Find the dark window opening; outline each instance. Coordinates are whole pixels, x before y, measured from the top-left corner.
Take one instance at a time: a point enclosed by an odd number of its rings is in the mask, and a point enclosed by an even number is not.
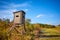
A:
[[[19,17],[17,14],[16,17]]]

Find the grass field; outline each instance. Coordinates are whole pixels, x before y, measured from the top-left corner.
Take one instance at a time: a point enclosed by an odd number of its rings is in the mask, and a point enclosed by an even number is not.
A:
[[[60,40],[60,37],[48,37],[46,38],[39,38],[39,40]]]
[[[49,28],[42,28],[42,31],[45,33],[41,35],[60,35],[60,28],[51,28],[53,29]],[[39,40],[60,40],[60,37],[40,37]]]

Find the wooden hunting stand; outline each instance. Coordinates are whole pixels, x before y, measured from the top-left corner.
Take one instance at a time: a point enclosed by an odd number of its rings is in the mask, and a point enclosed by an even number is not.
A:
[[[14,21],[13,25],[10,30],[12,30],[17,26],[22,26],[23,24],[24,28],[25,32],[26,31],[25,26],[25,13],[22,9],[21,11],[14,12],[13,15],[14,13],[14,18],[13,23]]]
[[[15,29],[18,33],[23,35],[23,33],[22,32],[26,33],[24,32],[26,32],[25,25],[25,13],[22,9],[21,11],[13,12],[14,16],[13,23],[13,25],[10,29],[8,33],[12,33],[10,32],[13,31]],[[24,29],[22,31],[20,30],[19,29],[21,27]],[[19,28],[17,28],[18,26]]]
[[[13,13],[14,15],[14,25],[17,26],[22,26],[23,24],[24,28],[24,29],[26,32],[25,27],[25,13],[22,9],[21,11],[18,11]]]

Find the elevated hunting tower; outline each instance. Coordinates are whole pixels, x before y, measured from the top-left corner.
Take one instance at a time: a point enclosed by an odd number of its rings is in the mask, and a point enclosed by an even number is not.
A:
[[[20,25],[25,24],[25,13],[22,9],[21,11],[18,11],[13,13],[14,15],[14,24],[16,25]]]
[[[8,39],[10,38],[9,36],[12,36],[13,39],[16,40],[15,35],[18,37],[19,40],[20,40],[18,35],[23,35],[26,32],[26,28],[25,28],[25,12],[22,10],[21,11],[13,12],[14,16],[13,22],[15,23],[12,26],[8,32],[8,35],[7,36],[8,36]],[[12,31],[12,33],[10,33]],[[16,34],[15,34],[16,33]]]

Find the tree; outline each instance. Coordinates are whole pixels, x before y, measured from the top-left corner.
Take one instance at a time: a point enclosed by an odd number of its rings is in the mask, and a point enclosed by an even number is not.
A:
[[[30,19],[26,19],[25,22],[26,27],[27,31],[32,31],[34,29],[32,24],[30,22],[32,21]]]
[[[60,25],[56,25],[59,26],[60,26]]]
[[[25,21],[26,25],[29,25],[31,21],[30,19],[26,19]]]
[[[3,20],[7,23],[9,23],[11,21],[8,19]]]

